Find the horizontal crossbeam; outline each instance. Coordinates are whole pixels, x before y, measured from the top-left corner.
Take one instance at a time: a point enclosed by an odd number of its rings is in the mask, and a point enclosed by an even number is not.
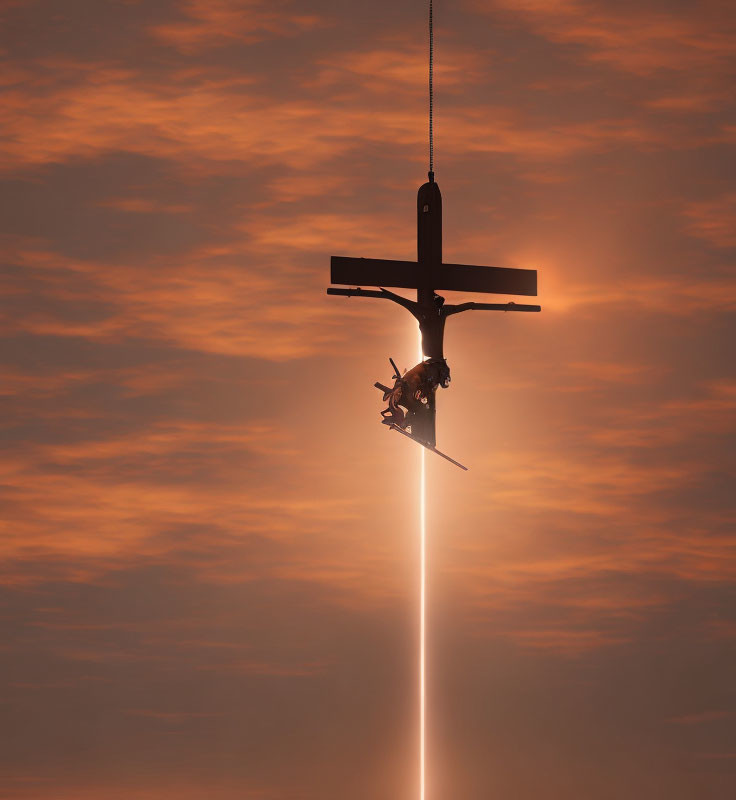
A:
[[[353,258],[335,256],[331,257],[331,283],[336,284],[362,286],[386,286],[394,288],[412,288],[416,289],[420,276],[417,262],[376,259]]]
[[[377,298],[387,299],[391,299],[391,295],[380,291],[372,290],[366,290],[361,288],[351,289],[345,289],[330,287],[325,291],[329,295],[335,295],[351,297],[353,296]]]
[[[537,296],[537,270],[531,270],[451,264],[442,264],[439,271],[438,286],[433,288],[444,290]]]
[[[428,269],[416,262],[376,259],[368,259],[333,256],[331,260],[331,283],[358,286],[384,286],[394,288],[427,289],[537,296],[537,274],[535,270],[530,270],[451,264],[442,264],[438,269]]]
[[[507,303],[482,303],[468,302],[457,305],[444,307],[448,315],[468,310],[491,310],[525,312],[541,312],[541,306],[537,305],[519,304],[512,301]],[[364,289],[360,288],[346,289],[331,287],[326,290],[328,295],[333,295],[351,297],[365,297],[394,300],[399,296],[388,292]]]
[[[459,313],[468,310],[490,310],[522,312],[540,312],[542,307],[538,305],[520,304],[513,302],[506,303],[480,303],[470,302],[457,305],[451,306],[447,313],[452,314]]]

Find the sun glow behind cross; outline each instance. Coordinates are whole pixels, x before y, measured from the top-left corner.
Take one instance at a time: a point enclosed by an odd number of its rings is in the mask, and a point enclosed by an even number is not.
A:
[[[420,511],[419,515],[420,553],[420,603],[419,686],[420,727],[419,738],[419,775],[420,781],[419,800],[425,800],[426,768],[426,623],[426,483],[425,448],[420,446],[420,476],[419,499]],[[423,356],[420,332],[418,351],[419,361],[423,361]]]

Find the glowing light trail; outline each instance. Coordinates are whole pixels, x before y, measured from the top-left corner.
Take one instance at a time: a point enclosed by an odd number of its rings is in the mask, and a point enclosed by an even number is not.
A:
[[[419,800],[425,800],[426,790],[426,480],[425,447],[420,447],[420,571],[420,642],[419,675],[420,697],[420,786]],[[434,52],[433,1],[429,0],[429,178],[433,181],[434,169],[433,105],[434,93],[433,78]],[[418,341],[418,359],[420,363],[424,358],[420,329]]]
[[[420,528],[420,640],[419,667],[420,741],[419,768],[420,774],[420,785],[419,800],[425,800],[426,772],[426,487],[425,448],[420,446],[420,483],[419,500],[420,512],[419,516]],[[423,360],[420,333],[419,344],[419,361]]]

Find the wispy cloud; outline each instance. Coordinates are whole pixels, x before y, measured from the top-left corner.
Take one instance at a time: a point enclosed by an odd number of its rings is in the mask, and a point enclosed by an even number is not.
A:
[[[526,0],[519,2],[500,0],[490,6],[477,4],[478,11],[502,9],[524,20],[533,30],[555,42],[580,45],[587,59],[602,62],[637,75],[648,75],[659,69],[687,71],[719,64],[725,70],[734,39],[734,31],[721,2],[706,2],[697,9],[683,7],[664,9],[660,4],[648,3],[615,8],[604,2],[582,2],[578,0]]]
[[[186,20],[179,22],[171,22],[154,26],[150,32],[153,36],[186,52],[193,52],[234,43],[250,44],[275,37],[296,36],[304,31],[326,24],[326,20],[318,14],[300,14],[298,4],[275,0],[184,0],[180,4],[180,11]]]
[[[674,724],[681,725],[696,725],[705,724],[720,720],[732,718],[735,713],[722,710],[715,710],[713,711],[706,711],[684,715],[672,718],[668,721]]]
[[[736,193],[730,193],[713,200],[691,203],[687,205],[683,212],[687,220],[686,229],[690,234],[706,241],[713,246],[719,248],[736,248]]]

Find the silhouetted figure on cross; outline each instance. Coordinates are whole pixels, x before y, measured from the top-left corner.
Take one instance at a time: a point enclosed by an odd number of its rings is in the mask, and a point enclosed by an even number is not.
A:
[[[396,373],[393,389],[376,382],[389,406],[381,413],[385,424],[408,435],[424,446],[435,451],[435,393],[438,386],[447,388],[450,382],[450,371],[444,356],[443,343],[446,319],[451,315],[469,310],[540,311],[538,305],[519,305],[513,302],[491,304],[470,302],[449,305],[435,290],[440,289],[465,292],[480,292],[519,295],[537,295],[536,271],[442,263],[442,203],[440,190],[430,170],[429,181],[420,187],[417,198],[417,262],[339,257],[333,256],[331,260],[331,283],[351,285],[416,289],[418,298],[414,301],[383,288],[377,290],[328,288],[327,294],[388,299],[406,308],[417,319],[421,333],[423,360],[402,376],[391,361]]]

